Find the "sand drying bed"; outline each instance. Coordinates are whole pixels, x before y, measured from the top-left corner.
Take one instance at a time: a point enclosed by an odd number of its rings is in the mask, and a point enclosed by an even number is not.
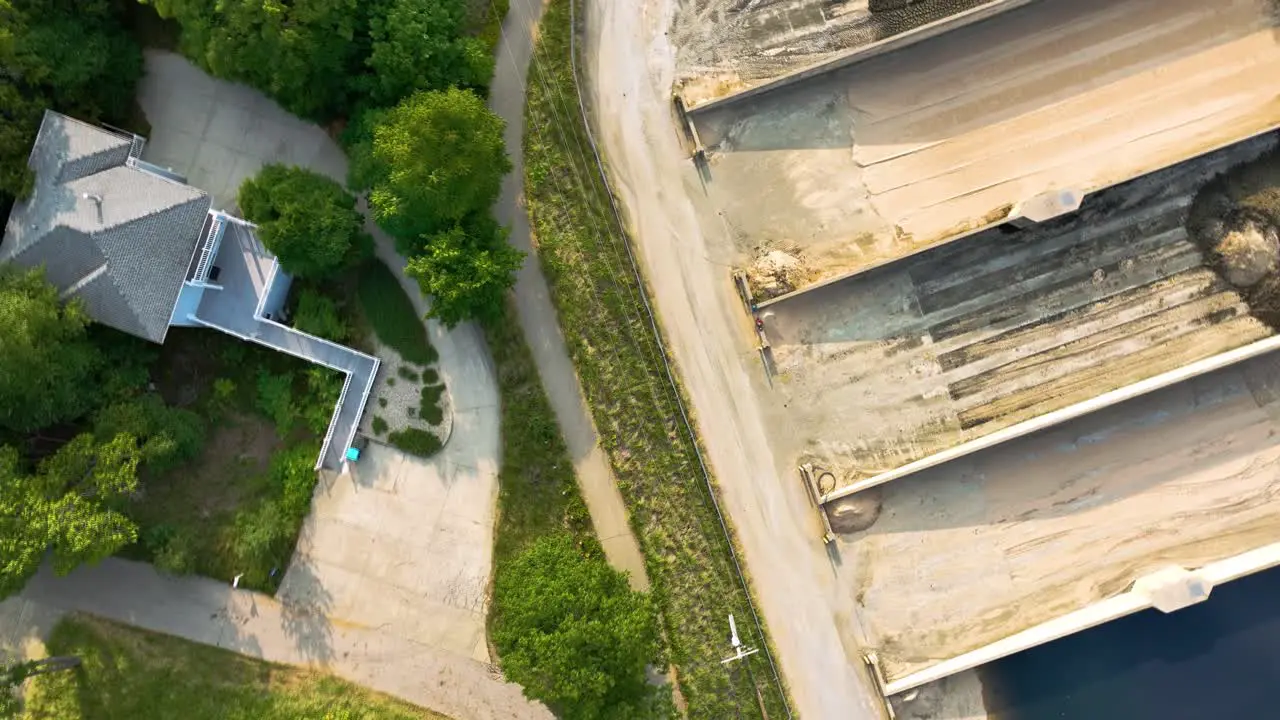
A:
[[[799,458],[831,472],[835,489],[1047,413],[1272,336],[1272,329],[1252,316],[1240,295],[1209,268],[1182,226],[1195,192],[1210,176],[1273,147],[1275,139],[1267,135],[1091,196],[1074,216],[1018,233],[991,231],[776,306],[766,320],[789,424],[798,429],[803,445]]]
[[[750,266],[762,247],[782,250],[797,259],[783,288],[760,298],[800,290],[908,256],[1016,215],[1020,205],[1051,189],[1072,188],[1085,194],[1135,178],[1280,126],[1280,52],[1271,0],[1078,0],[1071,2],[1036,2],[914,45],[695,118],[712,154],[711,186],[722,185],[728,199],[727,220],[743,229],[743,265]],[[792,210],[774,213],[757,227],[750,218],[772,198],[790,198]],[[807,129],[815,112],[826,118],[818,130]],[[850,207],[860,208],[857,222],[844,218]]]

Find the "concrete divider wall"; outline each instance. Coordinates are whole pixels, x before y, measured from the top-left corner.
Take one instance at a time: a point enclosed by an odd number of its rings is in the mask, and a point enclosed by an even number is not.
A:
[[[941,662],[924,670],[899,678],[889,678],[882,689],[886,696],[896,695],[958,673],[1146,609],[1154,607],[1152,598],[1144,592],[1132,589],[1124,593],[1015,634],[981,648]],[[1280,565],[1280,542],[1269,545],[1198,568],[1194,574],[1211,587],[1275,567]]]

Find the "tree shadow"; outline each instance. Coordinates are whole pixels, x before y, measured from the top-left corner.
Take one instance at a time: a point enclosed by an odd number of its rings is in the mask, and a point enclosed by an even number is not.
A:
[[[327,590],[308,559],[296,553],[276,596],[281,606],[282,629],[293,642],[296,648],[306,660],[323,664],[333,659],[332,636],[332,625],[327,616],[333,604],[332,594]]]

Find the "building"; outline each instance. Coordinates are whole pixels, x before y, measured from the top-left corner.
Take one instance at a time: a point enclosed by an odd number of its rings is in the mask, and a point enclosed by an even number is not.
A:
[[[0,261],[33,268],[40,266],[65,299],[78,298],[95,321],[156,343],[163,343],[170,326],[209,327],[342,372],[346,378],[315,467],[340,469],[355,436],[379,363],[375,357],[298,331],[279,322],[291,279],[254,235],[254,225],[212,207],[210,196],[167,169],[149,164],[140,158],[146,140],[47,111],[28,162],[36,177],[32,195],[14,205],[0,243]]]

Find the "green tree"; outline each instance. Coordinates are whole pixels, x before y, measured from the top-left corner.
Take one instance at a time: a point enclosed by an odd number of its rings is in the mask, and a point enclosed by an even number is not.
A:
[[[86,338],[87,315],[77,301],[61,304],[56,288],[45,281],[42,270],[26,271],[11,266],[0,268],[0,331],[4,339],[0,344],[0,426],[19,432],[27,432],[79,417],[91,407],[94,399],[94,384],[89,382],[98,364],[99,352]]]
[[[270,95],[292,113],[312,119],[325,120],[338,116],[346,107],[349,78],[361,66],[355,34],[362,21],[361,0],[150,0],[161,17],[174,19],[182,27],[181,50],[198,64],[217,76],[247,83]]]
[[[300,331],[340,343],[346,341],[350,331],[339,314],[337,304],[330,298],[311,288],[302,288],[299,293],[297,305],[293,318],[293,326]]]
[[[656,692],[646,682],[646,665],[658,658],[660,639],[655,610],[648,596],[631,590],[624,575],[609,567],[602,557],[584,555],[570,535],[564,533],[541,537],[508,564],[497,576],[495,587],[494,639],[507,677],[523,686],[528,696],[545,702],[564,720],[643,717]]]
[[[429,314],[450,328],[466,320],[493,321],[502,316],[505,292],[514,284],[516,272],[523,262],[523,254],[506,243],[506,232],[486,217],[482,222],[472,222],[473,228],[467,229],[460,225],[429,237],[420,252],[409,259],[406,272],[417,280],[423,292],[432,298]]]
[[[426,236],[445,231],[472,215],[487,212],[498,196],[502,177],[512,168],[503,145],[504,121],[489,110],[473,91],[454,89],[416,93],[391,110],[374,113],[364,120],[365,132],[352,149],[352,186],[370,190],[370,204],[377,222],[395,238],[402,254],[413,255]]]
[[[137,526],[113,507],[136,491],[139,454],[136,438],[123,433],[102,444],[86,433],[77,437],[41,463],[35,473],[25,472],[16,449],[0,446],[0,599],[18,592],[36,572],[46,552],[51,550],[54,570],[62,575],[82,564],[100,561],[137,539]]]
[[[371,51],[366,63],[372,73],[361,77],[370,104],[380,107],[390,106],[418,90],[442,90],[451,86],[480,89],[486,88],[494,70],[493,58],[478,39],[463,36],[462,30],[467,11],[466,3],[461,0],[394,0],[383,16],[376,15],[370,18]]]
[[[190,410],[167,406],[159,395],[150,393],[131,400],[115,403],[99,410],[94,416],[94,433],[100,439],[112,438],[124,432],[139,439],[139,459],[144,466],[155,472],[163,472],[196,458],[202,450],[205,437],[204,421]]]
[[[272,164],[263,167],[256,176],[246,179],[239,190],[239,204],[247,219],[259,225],[259,234],[265,246],[277,256],[284,269],[299,277],[324,278],[360,261],[371,252],[372,240],[363,229],[363,216],[355,209],[356,199],[336,182],[315,172],[297,167]]]
[[[133,104],[134,90],[142,71],[141,51],[121,26],[107,0],[0,0],[0,214],[5,214],[13,199],[25,197],[31,188],[31,176],[25,164],[45,109],[52,108],[92,122],[102,120],[125,126]]]

